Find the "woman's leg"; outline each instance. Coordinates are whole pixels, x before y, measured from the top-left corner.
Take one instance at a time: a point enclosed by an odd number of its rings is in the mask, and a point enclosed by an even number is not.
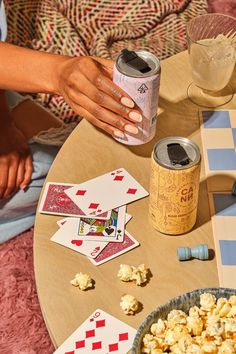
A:
[[[0,243],[4,242],[33,226],[34,222],[36,209],[41,190],[50,167],[60,147],[36,143],[32,143],[30,146],[33,162],[33,172],[30,184],[25,191],[20,190],[10,198],[6,199],[0,199]],[[30,139],[42,131],[52,128],[59,128],[64,125],[48,112],[30,100],[27,100],[19,103],[12,111],[13,118],[16,125],[28,139]],[[11,94],[9,102],[9,107],[14,106],[14,97],[15,93]]]
[[[11,91],[6,92],[8,102],[16,127],[21,130],[25,137],[29,140],[34,136],[35,136],[42,131],[46,131],[52,128],[59,128],[65,126],[61,121],[54,116],[48,111],[30,99],[26,99],[22,101],[22,96],[16,93]]]

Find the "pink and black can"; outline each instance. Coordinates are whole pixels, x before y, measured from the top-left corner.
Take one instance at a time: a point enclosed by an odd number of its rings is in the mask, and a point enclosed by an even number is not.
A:
[[[138,130],[138,134],[132,134],[124,132],[125,136],[124,138],[114,138],[122,143],[129,145],[139,145],[147,143],[155,136],[158,104],[161,68],[159,59],[152,53],[143,50],[131,51],[124,49],[118,57],[114,67],[113,78],[113,82],[125,91],[133,100],[142,112],[143,118],[142,122],[136,124]]]

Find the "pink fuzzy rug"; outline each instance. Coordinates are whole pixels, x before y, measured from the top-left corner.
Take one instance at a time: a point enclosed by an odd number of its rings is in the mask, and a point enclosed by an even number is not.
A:
[[[1,267],[0,278],[0,346],[0,354],[49,354],[53,353],[54,349],[50,339],[45,325],[42,316],[36,291],[33,267],[33,254],[32,250],[33,238],[33,231],[31,230],[18,236],[12,240],[0,246],[0,263]]]
[[[0,349],[0,354],[49,354],[53,353],[54,349],[46,329],[42,316],[36,292],[33,268],[33,255],[32,251],[33,235],[33,231],[31,230],[18,236],[12,240],[0,246],[0,264],[1,268],[0,277]],[[236,5],[235,0],[209,0],[209,12],[219,12],[232,15],[236,17]]]

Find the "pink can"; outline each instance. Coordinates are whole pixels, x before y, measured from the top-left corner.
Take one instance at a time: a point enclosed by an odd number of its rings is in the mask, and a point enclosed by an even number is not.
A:
[[[155,136],[158,104],[159,95],[160,77],[161,68],[159,59],[151,53],[143,50],[131,51],[124,49],[118,57],[114,67],[113,78],[113,82],[125,91],[133,100],[141,110],[143,117],[142,122],[136,124],[139,131],[138,134],[132,134],[124,132],[126,138],[119,138],[115,137],[115,139],[122,143],[129,145],[139,145],[147,143]]]

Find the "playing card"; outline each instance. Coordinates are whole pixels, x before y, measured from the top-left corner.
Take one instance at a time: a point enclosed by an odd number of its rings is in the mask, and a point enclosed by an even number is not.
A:
[[[99,220],[95,218],[80,218],[78,230],[78,239],[85,240],[97,240],[104,242],[104,241],[115,242],[122,242],[124,237],[125,224],[126,206],[121,206],[123,207],[117,208],[112,210],[110,219],[106,220]]]
[[[77,239],[79,218],[67,218],[66,222],[65,222],[51,238],[52,241],[62,245],[78,252],[85,255],[93,258],[97,256],[109,242],[91,241],[85,241]]]
[[[66,217],[66,218],[61,219],[56,222],[59,227],[60,227],[65,224],[68,219],[70,219],[70,217]],[[125,224],[126,224],[131,220],[132,216],[133,215],[131,215],[127,213],[126,212],[125,219]],[[98,238],[94,239],[96,240],[100,239]],[[91,240],[90,237],[89,240]]]
[[[99,254],[95,259],[92,259],[92,258],[88,256],[88,258],[93,264],[97,266],[102,264],[129,251],[135,248],[139,245],[139,242],[132,237],[126,230],[125,232],[124,239],[122,243],[112,243],[114,242],[108,243],[108,244]]]
[[[65,194],[66,190],[74,186],[73,184],[50,182],[48,182],[45,187],[41,201],[39,207],[39,212],[41,213],[48,214],[61,215],[82,217],[87,215]],[[105,212],[100,215],[96,215],[98,219],[110,219],[110,211]]]
[[[66,223],[67,219],[71,219],[69,218],[64,218],[62,219],[61,219],[56,222],[59,227],[60,227]]]
[[[80,184],[72,187],[65,190],[65,192],[86,215],[95,216],[118,207],[129,203],[148,195],[148,193],[127,171],[123,168],[118,169]]]
[[[53,354],[89,354],[93,353],[100,354],[107,354],[111,353],[124,354],[130,350],[136,333],[136,330],[128,325],[107,313],[99,309],[97,309],[58,349]]]

